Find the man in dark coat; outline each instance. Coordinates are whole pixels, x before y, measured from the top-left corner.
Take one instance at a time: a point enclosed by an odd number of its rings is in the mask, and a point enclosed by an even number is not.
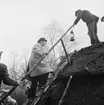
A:
[[[2,82],[7,85],[14,86],[18,86],[18,83],[10,78],[8,73],[7,66],[5,64],[1,63],[0,64],[0,87]],[[0,50],[0,59],[1,57],[2,52]]]
[[[77,17],[75,21],[74,20],[74,25],[76,25],[79,21],[81,19],[85,22],[88,28],[88,34],[91,40],[91,44],[99,43],[100,42],[97,35],[97,23],[99,19],[100,18],[96,16],[90,12],[86,10],[79,10],[81,9],[77,10],[75,13],[76,18]]]

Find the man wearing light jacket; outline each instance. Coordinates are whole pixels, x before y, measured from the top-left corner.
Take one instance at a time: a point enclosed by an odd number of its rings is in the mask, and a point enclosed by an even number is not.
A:
[[[28,98],[34,98],[35,96],[37,84],[39,82],[40,85],[44,86],[46,84],[48,77],[49,73],[54,71],[52,69],[44,60],[42,61],[41,62],[30,74],[31,82],[32,82],[31,87],[29,90],[28,94]],[[48,49],[46,47],[47,40],[43,37],[39,39],[37,44],[35,44],[32,50],[28,65],[28,71],[32,69],[37,63],[38,62],[42,59],[43,55],[44,57],[45,55],[48,51]]]

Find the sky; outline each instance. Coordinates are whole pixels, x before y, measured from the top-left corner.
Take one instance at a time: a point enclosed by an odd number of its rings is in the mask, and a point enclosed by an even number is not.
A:
[[[101,18],[103,15],[104,17],[104,0],[0,0],[0,50],[3,51],[1,62],[5,63],[8,66],[11,61],[10,55],[12,51],[22,52],[26,49],[29,49],[31,52],[31,50],[33,46],[37,41],[40,37],[43,37],[43,33],[41,32],[41,28],[48,24],[53,20],[58,22],[64,30],[65,31],[72,25],[76,17],[75,16],[75,12],[77,9],[88,10],[94,14]],[[80,21],[75,27],[74,29],[76,40],[80,47],[88,46],[90,43],[89,36],[88,38],[87,32],[87,28],[84,22]],[[98,35],[100,40],[103,41],[104,41],[104,34],[103,36],[104,30],[104,23],[101,23],[101,21],[99,21],[98,26]]]

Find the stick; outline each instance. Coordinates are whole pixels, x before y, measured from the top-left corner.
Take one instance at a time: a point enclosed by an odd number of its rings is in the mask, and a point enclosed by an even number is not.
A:
[[[60,100],[58,105],[62,105],[63,100],[67,91],[71,81],[72,77],[71,75],[67,83],[66,87]]]

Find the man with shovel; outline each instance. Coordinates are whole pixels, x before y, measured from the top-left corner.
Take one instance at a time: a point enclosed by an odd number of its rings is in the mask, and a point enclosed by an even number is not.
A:
[[[75,12],[75,14],[76,18],[77,17],[75,21],[74,22],[73,26],[77,24],[81,18],[83,22],[84,21],[86,24],[88,28],[88,34],[91,40],[91,44],[99,43],[100,42],[98,37],[97,34],[97,24],[99,19],[100,18],[96,16],[90,12],[86,10],[80,10],[80,9]]]

